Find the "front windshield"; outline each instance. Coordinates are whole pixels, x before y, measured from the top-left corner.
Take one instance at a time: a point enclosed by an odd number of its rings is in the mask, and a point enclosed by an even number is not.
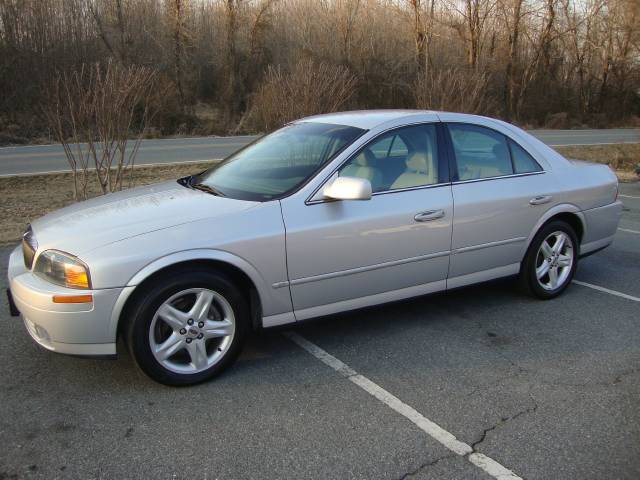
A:
[[[271,200],[295,189],[312,176],[318,169],[362,134],[364,130],[348,126],[309,122],[303,122],[286,126],[260,139],[229,157],[219,164],[193,178],[191,184],[227,197],[246,200],[261,201]]]

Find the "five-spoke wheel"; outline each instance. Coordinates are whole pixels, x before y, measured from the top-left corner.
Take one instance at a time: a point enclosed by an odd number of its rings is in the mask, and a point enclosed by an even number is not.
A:
[[[520,279],[525,290],[537,297],[545,299],[552,298],[560,294],[568,285],[571,281],[575,272],[577,262],[578,244],[576,235],[572,227],[563,221],[552,221],[543,227],[534,238],[525,257],[521,268]]]
[[[216,292],[205,288],[194,288],[178,292],[166,300],[156,311],[149,330],[149,342],[154,356],[165,368],[178,373],[196,373],[207,369],[223,357],[232,342],[235,329],[235,317],[232,307],[226,299]]]
[[[169,385],[185,385],[201,382],[219,373],[236,358],[248,329],[248,310],[245,295],[227,276],[199,267],[188,270],[173,271],[149,281],[138,290],[130,308],[131,313],[126,325],[125,340],[138,366],[153,379]]]
[[[539,247],[536,262],[536,276],[540,285],[546,290],[553,291],[565,283],[572,269],[574,258],[574,250],[572,241],[568,234],[562,231],[556,231],[546,237]]]

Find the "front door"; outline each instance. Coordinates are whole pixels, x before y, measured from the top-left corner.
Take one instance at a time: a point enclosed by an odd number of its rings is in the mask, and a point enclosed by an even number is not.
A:
[[[286,232],[287,257],[290,286],[296,318],[301,319],[408,297],[443,289],[448,271],[453,213],[451,188],[445,161],[440,161],[435,123],[397,129],[378,136],[342,166],[338,175],[364,177],[372,183],[373,197],[366,201],[327,201],[305,202],[291,198],[281,200]]]

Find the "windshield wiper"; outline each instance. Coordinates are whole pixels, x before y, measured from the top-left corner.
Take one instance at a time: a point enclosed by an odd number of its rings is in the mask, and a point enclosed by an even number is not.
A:
[[[201,183],[197,183],[193,184],[191,183],[189,184],[191,188],[203,191],[217,196],[224,197],[225,195],[224,193],[214,187]]]
[[[222,197],[226,196],[224,193],[214,187],[201,183],[194,183],[198,175],[192,175],[190,176],[184,177],[177,180],[179,184],[189,188],[200,190],[210,194]]]

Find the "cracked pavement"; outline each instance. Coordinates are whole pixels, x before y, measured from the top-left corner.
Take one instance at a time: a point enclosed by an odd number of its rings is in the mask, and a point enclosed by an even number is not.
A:
[[[537,412],[538,404],[532,396],[533,406],[520,411],[513,415],[509,417],[501,417],[498,422],[493,425],[489,427],[484,429],[480,436],[480,438],[472,443],[471,446],[474,452],[479,452],[478,446],[484,442],[489,432],[492,432],[506,423],[516,419],[522,415],[533,413]]]
[[[115,361],[79,359],[48,353],[33,344],[19,321],[8,316],[4,299],[0,312],[4,333],[0,339],[0,479],[44,478],[349,479],[492,479],[488,474],[451,452],[408,421],[284,337],[275,330],[252,339],[235,366],[217,380],[192,388],[175,389],[157,385],[138,373],[125,353]],[[559,298],[545,303],[520,295],[510,279],[310,322],[295,327],[295,332],[324,349],[469,445],[527,479],[640,479],[640,304],[574,284]],[[581,261],[576,277],[580,280],[640,297],[640,235],[620,232],[611,248]],[[620,227],[640,231],[640,199],[624,199],[626,207]],[[623,185],[621,192],[640,197],[640,184]],[[0,263],[5,270],[9,249],[0,250]]]

